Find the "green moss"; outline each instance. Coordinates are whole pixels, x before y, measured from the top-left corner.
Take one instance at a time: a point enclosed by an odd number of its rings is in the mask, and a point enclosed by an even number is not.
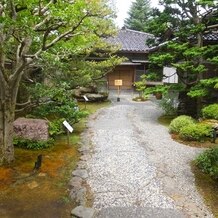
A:
[[[74,132],[70,136],[70,147],[67,143],[67,134],[56,136],[54,146],[41,150],[29,150],[15,147],[15,161],[11,168],[6,168],[0,167],[0,201],[4,210],[0,210],[0,217],[5,217],[6,214],[11,217],[30,217],[34,214],[35,217],[69,217],[70,212],[77,204],[76,202],[72,202],[69,197],[68,183],[71,177],[72,170],[75,169],[80,155],[78,151],[78,144],[80,141],[80,133],[82,133],[86,127],[87,118],[83,118],[79,123],[74,124]],[[103,107],[109,106],[110,102],[106,102],[102,103],[87,103],[87,110],[90,114]],[[42,154],[42,165],[38,174],[31,175],[33,171],[34,164],[39,154]],[[36,188],[30,189],[28,185],[32,183],[33,181],[38,185]]]
[[[171,116],[163,115],[164,116],[160,116],[158,119],[158,121],[160,124],[168,127],[173,119],[175,118],[175,116]]]
[[[215,217],[218,217],[218,185],[217,180],[213,180],[209,175],[204,173],[194,165],[194,162],[192,165],[192,170],[195,176],[195,182],[198,190],[203,197],[205,201],[206,205],[208,205],[211,209],[212,212]]]

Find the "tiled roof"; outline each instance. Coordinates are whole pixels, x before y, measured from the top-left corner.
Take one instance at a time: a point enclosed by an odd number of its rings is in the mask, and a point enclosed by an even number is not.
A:
[[[121,46],[120,51],[127,52],[147,52],[149,48],[146,42],[149,38],[153,38],[155,37],[151,34],[146,33],[132,30],[128,29],[120,29],[116,37],[111,37],[107,38],[107,41],[115,45]]]
[[[214,41],[218,42],[218,31],[214,31],[214,32],[204,34],[203,37],[204,40],[209,41]]]

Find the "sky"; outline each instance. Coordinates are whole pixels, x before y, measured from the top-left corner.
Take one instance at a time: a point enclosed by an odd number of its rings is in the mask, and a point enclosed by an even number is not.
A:
[[[128,16],[127,13],[131,5],[131,3],[135,1],[136,0],[115,0],[116,4],[117,15],[117,19],[115,21],[118,27],[121,28],[122,28],[124,23],[124,19]],[[157,6],[158,4],[158,0],[152,0],[151,2],[151,6]]]

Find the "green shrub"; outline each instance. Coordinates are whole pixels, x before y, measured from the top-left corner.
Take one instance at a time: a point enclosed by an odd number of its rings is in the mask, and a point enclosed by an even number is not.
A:
[[[177,111],[177,106],[174,99],[169,96],[164,96],[158,103],[160,107],[164,110],[164,114],[168,116],[172,116],[176,115]]]
[[[182,116],[179,116],[171,121],[169,128],[170,132],[173,133],[179,133],[182,127],[183,128],[185,126],[192,124],[196,123],[195,122],[193,118],[189,116],[184,115],[180,115]]]
[[[212,127],[210,125],[204,124],[190,124],[181,128],[179,134],[182,139],[190,141],[203,141],[206,137],[210,137],[212,132]]]
[[[208,174],[212,177],[216,179],[218,179],[218,147],[214,147],[216,148],[209,149],[205,151],[196,158],[195,163],[202,171]]]
[[[60,134],[64,133],[63,124],[64,119],[58,119],[56,120],[50,121],[49,124],[49,135],[53,137]]]
[[[50,139],[47,141],[40,141],[28,139],[21,138],[19,137],[15,137],[13,140],[13,144],[18,147],[28,149],[36,150],[45,149],[51,147],[54,141],[51,139]]]
[[[218,120],[218,104],[212,104],[202,109],[202,114],[204,118],[209,118]]]

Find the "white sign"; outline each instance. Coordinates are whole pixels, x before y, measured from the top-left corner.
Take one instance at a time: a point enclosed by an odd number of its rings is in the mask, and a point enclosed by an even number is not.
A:
[[[88,100],[87,96],[84,95],[83,98],[86,100],[84,101],[89,101],[89,98]]]
[[[65,120],[63,123],[63,124],[68,130],[68,131],[72,133],[73,131],[73,127]]]
[[[164,67],[163,70],[163,76],[164,74],[163,82],[166,83],[172,83],[170,84],[174,83],[178,83],[178,76],[176,72],[176,68],[170,67]]]

